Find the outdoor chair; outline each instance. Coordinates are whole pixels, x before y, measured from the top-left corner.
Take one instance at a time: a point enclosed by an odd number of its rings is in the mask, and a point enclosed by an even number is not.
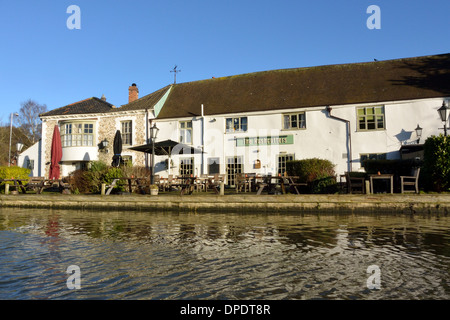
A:
[[[353,174],[350,172],[346,172],[345,175],[347,186],[347,191],[352,194],[354,191],[362,193],[365,193],[365,177],[360,175]]]
[[[237,173],[236,176],[236,191],[237,193],[243,190],[242,189],[243,187],[244,191],[245,192],[250,191],[249,188],[249,184],[248,180],[243,173]]]
[[[206,181],[207,177],[206,175],[201,175],[198,179],[198,176],[195,180],[195,191],[197,192],[206,191],[207,179]]]
[[[413,175],[411,176],[400,176],[401,182],[401,193],[410,192],[420,193],[419,192],[418,181],[420,172],[420,168],[415,168],[413,171]],[[405,190],[405,186],[411,186],[415,189],[411,189]]]
[[[162,190],[163,186],[161,183],[161,180],[160,175],[154,175],[154,184],[158,186],[159,190],[163,191]]]

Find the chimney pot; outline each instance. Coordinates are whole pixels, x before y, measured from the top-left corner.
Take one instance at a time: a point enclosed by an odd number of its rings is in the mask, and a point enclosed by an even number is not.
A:
[[[134,82],[129,88],[129,102],[127,103],[130,103],[138,99],[139,92],[138,88]]]

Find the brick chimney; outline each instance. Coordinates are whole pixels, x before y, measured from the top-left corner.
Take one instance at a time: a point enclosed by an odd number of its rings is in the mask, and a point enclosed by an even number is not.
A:
[[[127,103],[130,103],[138,99],[139,90],[138,89],[135,83],[133,83],[129,88],[129,102]]]

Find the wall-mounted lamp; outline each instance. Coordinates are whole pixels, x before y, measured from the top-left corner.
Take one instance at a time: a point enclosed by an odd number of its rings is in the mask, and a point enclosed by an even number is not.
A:
[[[446,127],[447,120],[449,116],[449,112],[450,108],[449,107],[445,105],[445,101],[443,101],[443,103],[441,107],[437,110],[441,119],[441,120],[444,124],[444,136],[447,136],[447,125]]]
[[[107,149],[109,143],[106,138],[105,140],[104,138],[104,140],[100,142],[99,147],[100,150],[104,152],[105,152],[109,151]]]
[[[418,125],[420,124],[418,124],[415,130],[416,132],[417,140],[417,144],[419,144],[421,136],[422,136],[422,131],[423,129]]]

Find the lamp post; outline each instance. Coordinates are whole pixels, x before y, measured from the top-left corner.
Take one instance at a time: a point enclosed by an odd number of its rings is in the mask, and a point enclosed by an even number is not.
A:
[[[445,105],[445,101],[444,101],[441,107],[437,110],[440,116],[441,120],[444,124],[444,136],[447,136],[447,125],[446,125],[449,114],[449,107]]]
[[[154,156],[155,150],[155,140],[157,136],[159,130],[160,129],[156,127],[156,122],[150,129],[150,134],[152,145],[152,149],[151,168],[152,166],[151,173],[151,182],[152,186],[154,183],[154,179],[155,159],[155,154]]]
[[[11,113],[10,120],[10,134],[9,149],[9,153],[8,164],[9,168],[11,164],[11,148],[12,134],[12,130],[13,116],[19,116],[19,114],[17,113]]]
[[[421,136],[422,136],[422,131],[423,129],[418,125],[420,124],[418,124],[415,130],[416,132],[417,140],[417,144],[419,144]]]

